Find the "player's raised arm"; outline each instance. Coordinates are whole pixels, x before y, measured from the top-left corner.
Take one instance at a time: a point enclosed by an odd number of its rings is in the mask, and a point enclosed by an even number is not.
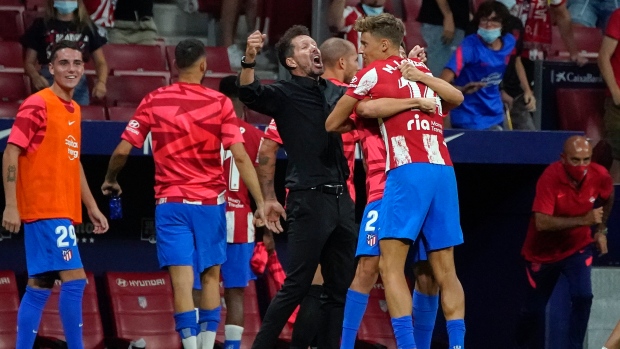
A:
[[[456,107],[462,103],[464,99],[463,93],[461,91],[445,80],[434,77],[430,74],[427,74],[421,71],[410,62],[402,63],[400,67],[401,72],[406,79],[412,81],[418,81],[426,85],[435,91],[442,101],[442,109],[445,111]]]
[[[3,214],[2,227],[14,234],[19,231],[21,223],[19,212],[17,205],[17,200],[16,185],[18,166],[18,158],[22,150],[14,144],[8,143],[3,155],[2,168],[3,181],[5,194],[5,209]]]

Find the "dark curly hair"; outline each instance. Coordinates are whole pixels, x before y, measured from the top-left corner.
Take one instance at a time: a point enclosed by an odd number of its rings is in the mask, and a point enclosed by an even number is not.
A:
[[[295,25],[288,29],[276,44],[276,48],[278,56],[279,61],[282,66],[289,70],[294,70],[286,64],[286,59],[292,56],[294,52],[294,48],[292,42],[295,37],[304,35],[307,36],[311,36],[308,28],[302,25]]]

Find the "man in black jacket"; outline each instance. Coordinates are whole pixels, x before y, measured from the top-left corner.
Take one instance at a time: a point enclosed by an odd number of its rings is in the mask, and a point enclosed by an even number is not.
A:
[[[253,69],[256,55],[263,45],[265,36],[257,31],[249,36],[245,55],[241,61],[242,69],[239,79],[241,100],[251,109],[273,117],[287,150],[288,160],[286,186],[289,190],[286,213],[288,226],[289,259],[286,282],[269,307],[252,348],[273,348],[282,329],[291,314],[309,290],[317,265],[321,264],[324,283],[321,326],[319,348],[338,348],[342,326],[345,296],[355,272],[354,257],[357,235],[354,219],[354,205],[347,190],[346,181],[349,171],[343,152],[341,134],[325,132],[325,119],[344,92],[343,88],[321,78],[324,70],[318,45],[309,35],[308,29],[302,26],[292,26],[277,44],[279,62],[292,74],[292,79],[262,86],[255,78]],[[273,186],[273,173],[263,173],[259,173],[259,179],[265,198],[265,212],[269,212],[266,224],[281,232],[279,217],[285,209],[277,202]]]

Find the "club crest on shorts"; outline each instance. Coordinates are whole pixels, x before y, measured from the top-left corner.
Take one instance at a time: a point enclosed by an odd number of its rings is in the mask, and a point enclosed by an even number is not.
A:
[[[63,259],[68,262],[69,261],[72,259],[72,251],[69,249],[67,249],[62,251]]]
[[[377,241],[377,237],[376,234],[367,234],[367,244],[372,247],[376,245]]]
[[[138,299],[138,303],[141,308],[145,309],[148,305],[146,297],[143,296],[139,296]]]

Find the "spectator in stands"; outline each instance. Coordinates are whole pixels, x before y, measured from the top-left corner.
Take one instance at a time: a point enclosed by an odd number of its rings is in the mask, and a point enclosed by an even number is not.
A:
[[[11,131],[3,157],[3,180],[6,206],[3,215],[2,226],[13,234],[19,232],[22,221],[24,222],[24,240],[26,248],[26,258],[29,280],[17,315],[17,349],[29,349],[33,347],[44,308],[56,279],[63,280],[57,304],[67,346],[71,348],[82,348],[82,300],[87,281],[77,245],[74,226],[82,223],[82,203],[84,203],[96,235],[108,231],[108,222],[98,208],[87,183],[80,160],[80,107],[72,100],[72,94],[84,70],[81,50],[75,42],[61,41],[52,48],[50,69],[54,78],[52,85],[27,98],[20,107]]]
[[[439,76],[453,53],[460,44],[465,35],[465,31],[469,22],[469,2],[460,0],[423,0],[417,20],[422,23],[421,33],[428,46],[426,49],[428,58],[427,66],[435,76]]]
[[[441,74],[441,78],[454,84],[465,96],[464,102],[450,112],[449,117],[452,127],[459,128],[485,130],[502,130],[504,118],[504,109],[499,86],[506,68],[509,58],[515,47],[516,41],[512,34],[502,34],[503,23],[510,15],[504,5],[498,2],[490,1],[481,4],[473,20],[478,26],[477,34],[468,35],[457,49]]]
[[[30,78],[36,90],[41,90],[51,85],[54,79],[49,70],[50,55],[53,45],[60,41],[65,40],[77,42],[84,55],[85,62],[92,58],[95,65],[97,80],[93,88],[92,96],[98,99],[103,98],[106,94],[106,84],[108,73],[108,69],[103,52],[102,47],[107,40],[99,34],[95,26],[89,17],[85,7],[81,0],[71,1],[47,0],[44,17],[36,19],[21,38],[21,43],[26,50],[24,65],[25,72]],[[79,105],[88,105],[90,101],[88,83],[84,74],[74,92],[73,98]],[[42,67],[37,69],[37,62]]]
[[[620,1],[616,0],[567,0],[567,7],[571,17],[572,23],[575,24],[587,27],[598,27],[604,30],[613,11],[616,9],[620,8]]]
[[[112,0],[83,0],[85,6],[89,14],[91,19],[98,29],[100,36],[107,37],[107,33],[109,29],[114,25],[114,5]]]
[[[617,44],[620,39],[620,9],[615,11],[610,18],[601,47],[599,54],[598,61],[601,73],[607,85],[607,97],[605,101],[605,111],[604,118],[606,134],[606,138],[612,148],[613,162],[610,172],[615,183],[620,183],[620,82],[620,46]]]
[[[148,134],[152,131],[153,157],[156,169],[155,197],[158,203],[155,214],[158,256],[160,267],[168,269],[173,284],[174,295],[175,327],[180,335],[185,348],[196,349],[198,339],[202,344],[202,348],[213,348],[217,328],[220,321],[220,265],[226,261],[226,230],[225,197],[226,186],[220,149],[230,150],[242,178],[255,200],[258,209],[252,222],[264,222],[263,200],[253,164],[245,150],[242,136],[229,99],[219,92],[208,89],[200,85],[207,68],[206,54],[203,43],[195,39],[187,39],[180,42],[175,49],[175,58],[179,74],[178,82],[155,90],[144,98],[122,136],[121,140],[111,157],[102,190],[105,195],[122,194],[116,178],[124,166],[132,147],[142,147]],[[192,296],[194,265],[200,273],[202,290],[198,324],[196,318]]]
[[[502,90],[502,99],[510,113],[513,129],[520,130],[536,130],[531,113],[536,110],[536,101],[528,79],[522,59],[524,28],[520,19],[515,16],[510,15],[504,24],[503,31],[512,34],[517,40],[515,50],[511,55],[501,86]],[[508,10],[512,10],[516,5],[516,0],[496,0],[506,6]]]
[[[369,16],[374,16],[384,12],[384,8],[385,0],[362,0],[355,6],[346,6],[346,0],[332,0],[329,6],[327,22],[332,32],[342,34],[344,38],[348,40],[354,44],[358,51],[360,46],[360,34],[354,30],[354,25],[357,19]],[[358,64],[361,68],[362,62],[360,55]]]
[[[120,44],[136,44],[155,45],[157,37],[157,28],[153,16],[153,0],[118,0],[114,12],[114,27],[109,30],[109,38],[111,43]]]
[[[252,31],[256,28],[257,0],[229,0],[222,1],[222,5],[220,15],[221,45],[228,48],[229,61],[233,69],[241,69],[240,61],[245,52],[235,42],[237,32],[239,16],[244,12],[247,31]],[[246,33],[243,37],[248,37]],[[259,56],[263,59],[264,55]]]
[[[570,54],[570,60],[580,65],[587,63],[587,59],[580,54],[574,38],[571,21],[571,17],[566,5],[566,0],[519,0],[512,9],[512,14],[522,19],[525,29],[523,57],[527,57],[531,60],[537,60],[546,59],[548,54],[552,39],[552,32],[551,27],[552,23],[556,23],[559,29],[563,41]],[[526,69],[533,73],[533,65],[526,63]]]
[[[592,242],[601,254],[607,254],[607,220],[612,209],[614,192],[612,181],[606,169],[599,165],[591,162],[592,148],[588,140],[582,136],[570,136],[565,143],[560,160],[549,165],[538,180],[531,218],[525,241],[521,252],[526,262],[526,269],[529,285],[526,302],[522,308],[517,327],[516,341],[519,348],[540,348],[532,342],[536,333],[544,327],[544,317],[546,305],[561,273],[568,280],[572,306],[568,333],[570,348],[583,348],[584,341],[592,302],[591,274],[593,251]],[[594,224],[596,228],[593,240],[591,228]]]

